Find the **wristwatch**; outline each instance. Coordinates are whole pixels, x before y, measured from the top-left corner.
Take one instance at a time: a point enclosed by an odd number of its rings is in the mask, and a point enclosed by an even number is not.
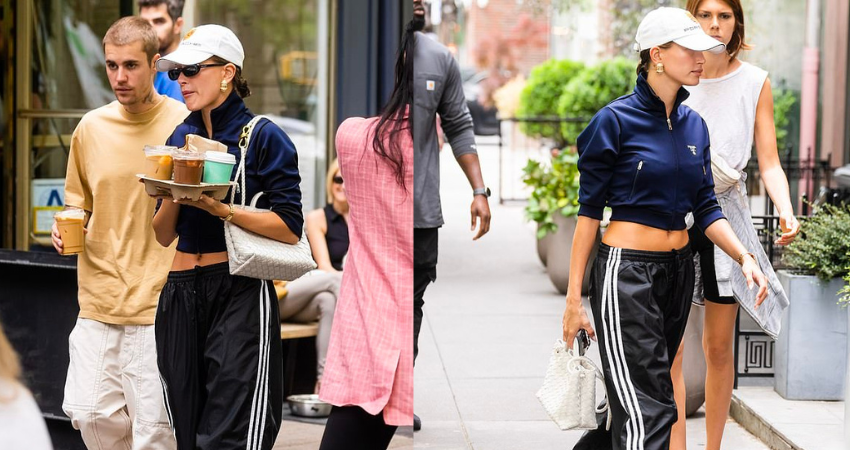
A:
[[[482,188],[477,188],[473,190],[473,196],[478,195],[483,195],[488,198],[491,196],[491,192],[489,188],[488,187],[484,187]]]

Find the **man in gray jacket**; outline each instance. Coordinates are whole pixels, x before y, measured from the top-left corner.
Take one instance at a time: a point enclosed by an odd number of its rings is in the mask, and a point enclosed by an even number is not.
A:
[[[414,0],[414,17],[411,24],[416,37],[414,56],[414,96],[413,133],[415,154],[414,159],[414,359],[418,353],[418,339],[422,321],[425,288],[436,279],[438,240],[438,228],[443,225],[439,188],[440,182],[439,146],[436,125],[436,114],[440,116],[441,124],[451,146],[454,156],[468,179],[473,191],[471,209],[471,229],[479,228],[473,239],[476,240],[488,232],[490,224],[489,191],[484,185],[475,144],[472,119],[468,110],[462,88],[462,82],[457,63],[448,49],[420,32],[425,27],[425,10],[421,0]],[[414,430],[420,427],[419,417],[414,416]]]

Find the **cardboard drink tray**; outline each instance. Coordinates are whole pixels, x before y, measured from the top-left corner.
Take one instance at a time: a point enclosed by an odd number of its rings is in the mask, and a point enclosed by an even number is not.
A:
[[[149,195],[156,196],[166,195],[176,199],[189,199],[196,201],[204,194],[217,200],[221,200],[225,198],[230,187],[237,183],[231,182],[220,184],[202,183],[198,185],[177,184],[172,180],[159,180],[147,177],[144,173],[136,176],[144,181],[146,191]]]

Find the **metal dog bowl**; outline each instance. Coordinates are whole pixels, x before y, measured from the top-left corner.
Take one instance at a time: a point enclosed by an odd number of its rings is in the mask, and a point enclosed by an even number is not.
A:
[[[331,413],[332,405],[319,400],[318,395],[314,394],[310,394],[308,395],[292,395],[287,398],[292,414],[295,415],[305,417],[326,417]]]

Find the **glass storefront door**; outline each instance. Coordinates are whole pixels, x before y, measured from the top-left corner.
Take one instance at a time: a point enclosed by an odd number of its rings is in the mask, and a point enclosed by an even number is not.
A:
[[[16,149],[14,239],[14,248],[52,251],[49,235],[53,212],[64,207],[64,178],[71,135],[79,120],[88,111],[115,100],[106,78],[101,40],[108,27],[120,17],[122,1],[110,0],[69,1],[65,0],[20,0],[16,2],[17,33],[16,102],[15,137]]]
[[[195,2],[195,24],[221,24],[233,30],[242,43],[246,54],[243,73],[253,93],[245,102],[254,113],[266,115],[289,135],[298,150],[304,213],[324,204],[324,191],[328,105],[328,28],[329,0],[199,0]]]

